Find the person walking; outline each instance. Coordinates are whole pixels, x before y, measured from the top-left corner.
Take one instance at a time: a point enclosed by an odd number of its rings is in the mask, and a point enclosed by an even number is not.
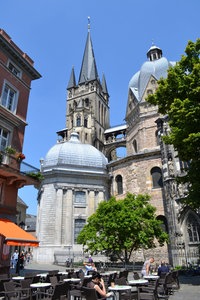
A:
[[[16,267],[18,261],[18,257],[19,255],[18,250],[15,250],[15,251],[12,256],[13,268],[17,268]]]

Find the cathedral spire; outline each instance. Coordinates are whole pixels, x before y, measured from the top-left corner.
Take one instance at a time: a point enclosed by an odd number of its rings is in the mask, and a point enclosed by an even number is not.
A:
[[[88,31],[86,43],[83,57],[82,64],[80,72],[79,79],[78,83],[80,84],[84,83],[88,81],[97,80],[99,79],[94,54],[91,38],[90,31],[90,17],[88,17]]]
[[[70,77],[67,88],[68,89],[72,88],[76,86],[76,82],[74,68],[73,66],[72,69]]]
[[[105,76],[103,73],[102,80],[102,89],[105,94],[108,94],[107,84],[106,81]]]

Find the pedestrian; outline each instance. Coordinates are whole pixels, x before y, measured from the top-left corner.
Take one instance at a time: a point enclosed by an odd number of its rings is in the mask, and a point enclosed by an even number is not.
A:
[[[13,268],[17,268],[16,267],[18,261],[18,257],[19,255],[18,250],[15,250],[15,251],[12,256]]]
[[[151,265],[154,261],[154,259],[152,256],[151,258],[145,261],[143,265],[141,273],[143,277],[146,276],[148,276],[150,274],[151,270]]]
[[[89,263],[93,263],[93,260],[90,254],[88,260]]]
[[[94,263],[86,263],[88,262],[84,263],[85,269],[85,275],[88,275],[88,271],[97,271],[97,268],[96,268]]]

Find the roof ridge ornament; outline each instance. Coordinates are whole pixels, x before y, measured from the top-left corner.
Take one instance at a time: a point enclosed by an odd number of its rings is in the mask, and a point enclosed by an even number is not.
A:
[[[88,32],[90,32],[90,16],[88,16]]]

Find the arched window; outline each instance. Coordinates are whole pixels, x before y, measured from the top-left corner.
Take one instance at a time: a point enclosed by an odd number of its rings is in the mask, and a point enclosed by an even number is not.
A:
[[[85,106],[88,107],[89,107],[89,99],[87,97],[85,100]]]
[[[189,240],[189,242],[198,243],[200,242],[200,225],[197,221],[193,215],[189,215],[188,219],[187,220],[187,228]]]
[[[123,183],[122,176],[121,175],[117,175],[116,177],[117,189],[117,193],[119,194],[123,194]]]
[[[153,167],[151,170],[151,174],[152,178],[153,188],[159,188],[163,187],[162,174],[161,169],[158,167]]]
[[[133,144],[134,152],[137,153],[138,151],[137,145],[137,141],[135,140],[134,139]]]
[[[78,236],[80,232],[83,228],[86,222],[85,219],[84,219],[78,218],[80,219],[75,219],[74,224],[74,242],[77,243],[76,241]]]
[[[79,116],[77,116],[76,122],[76,126],[79,127],[81,126],[81,117]]]
[[[84,127],[87,128],[88,126],[88,120],[86,116],[84,119]]]

